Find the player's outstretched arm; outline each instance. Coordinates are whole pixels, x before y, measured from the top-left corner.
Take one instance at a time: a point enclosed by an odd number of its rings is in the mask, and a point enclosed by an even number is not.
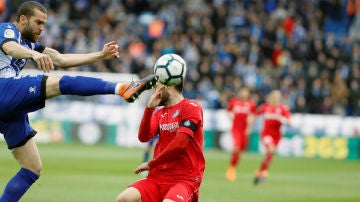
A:
[[[54,69],[53,62],[50,57],[49,55],[38,52],[24,47],[18,43],[14,41],[7,41],[9,42],[5,42],[2,46],[2,50],[7,54],[15,58],[20,59],[33,59],[37,64],[38,68],[45,72],[49,72],[50,70]]]
[[[119,48],[118,44],[114,41],[105,44],[102,50],[97,52],[88,53],[82,54],[61,54],[56,50],[48,47],[47,46],[43,52],[44,53],[50,55],[51,58],[53,62],[55,67],[63,68],[74,67],[88,64],[103,60],[108,60],[116,58],[119,58],[119,52],[118,48]]]

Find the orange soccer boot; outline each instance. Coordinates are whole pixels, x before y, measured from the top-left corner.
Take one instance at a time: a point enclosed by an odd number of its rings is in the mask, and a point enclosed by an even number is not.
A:
[[[229,167],[226,172],[226,175],[225,176],[228,181],[234,182],[236,179],[236,168],[233,166],[229,166]]]
[[[150,75],[140,80],[121,84],[119,90],[118,89],[118,94],[124,98],[127,102],[133,102],[138,98],[141,93],[154,87],[158,79],[159,78],[155,75]]]

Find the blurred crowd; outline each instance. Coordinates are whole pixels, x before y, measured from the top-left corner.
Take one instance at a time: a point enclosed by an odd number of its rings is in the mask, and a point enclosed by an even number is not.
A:
[[[234,96],[239,88],[244,85],[249,86],[253,93],[252,97],[259,104],[264,101],[267,94],[273,89],[280,89],[284,99],[284,104],[288,105],[293,113],[332,114],[344,116],[360,116],[360,4],[358,0],[231,0],[61,0],[44,0],[40,1],[49,8],[47,28],[41,39],[44,45],[55,48],[64,53],[70,52],[81,53],[100,50],[105,42],[116,39],[120,45],[121,59],[74,68],[72,70],[126,73],[134,73],[142,77],[153,72],[153,63],[161,54],[173,52],[183,56],[188,64],[187,82],[184,87],[184,93],[186,97],[199,100],[207,108],[214,109],[225,108],[230,97]],[[18,0],[7,1],[7,9],[0,14],[1,21],[14,21],[13,12],[22,1]]]

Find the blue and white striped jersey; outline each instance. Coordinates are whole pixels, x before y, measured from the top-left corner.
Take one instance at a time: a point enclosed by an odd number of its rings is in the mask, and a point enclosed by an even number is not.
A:
[[[0,78],[5,78],[14,77],[18,76],[20,72],[23,68],[25,65],[27,61],[27,59],[17,59],[9,55],[8,55],[3,51],[2,46],[5,42],[10,41],[15,41],[25,47],[36,51],[42,52],[45,48],[38,43],[33,43],[22,39],[20,31],[16,28],[14,24],[9,22],[7,23],[0,23],[0,47],[1,51],[0,52]]]

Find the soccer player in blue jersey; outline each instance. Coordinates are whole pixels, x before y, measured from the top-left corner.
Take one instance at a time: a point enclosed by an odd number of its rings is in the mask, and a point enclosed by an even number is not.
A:
[[[143,91],[152,88],[155,84],[158,77],[151,75],[139,81],[124,83],[117,83],[109,82],[96,78],[77,76],[76,77],[64,76],[53,77],[44,75],[28,76],[19,77],[19,73],[25,65],[28,59],[32,59],[37,63],[37,67],[43,71],[48,72],[56,67],[64,68],[78,66],[91,63],[102,60],[108,60],[118,58],[119,56],[118,46],[116,42],[112,42],[106,43],[101,51],[84,54],[62,54],[51,48],[40,45],[38,40],[45,26],[47,18],[47,12],[45,6],[33,1],[26,1],[19,6],[16,15],[16,20],[12,23],[0,23],[0,133],[3,134],[8,147],[21,167],[20,169],[7,184],[0,198],[0,202],[15,202],[19,200],[35,181],[39,178],[42,167],[39,153],[33,138],[37,132],[30,126],[27,113],[42,109],[45,105],[45,100],[57,96],[64,94],[87,96],[101,94],[115,94],[121,96],[128,102],[133,102]]]

